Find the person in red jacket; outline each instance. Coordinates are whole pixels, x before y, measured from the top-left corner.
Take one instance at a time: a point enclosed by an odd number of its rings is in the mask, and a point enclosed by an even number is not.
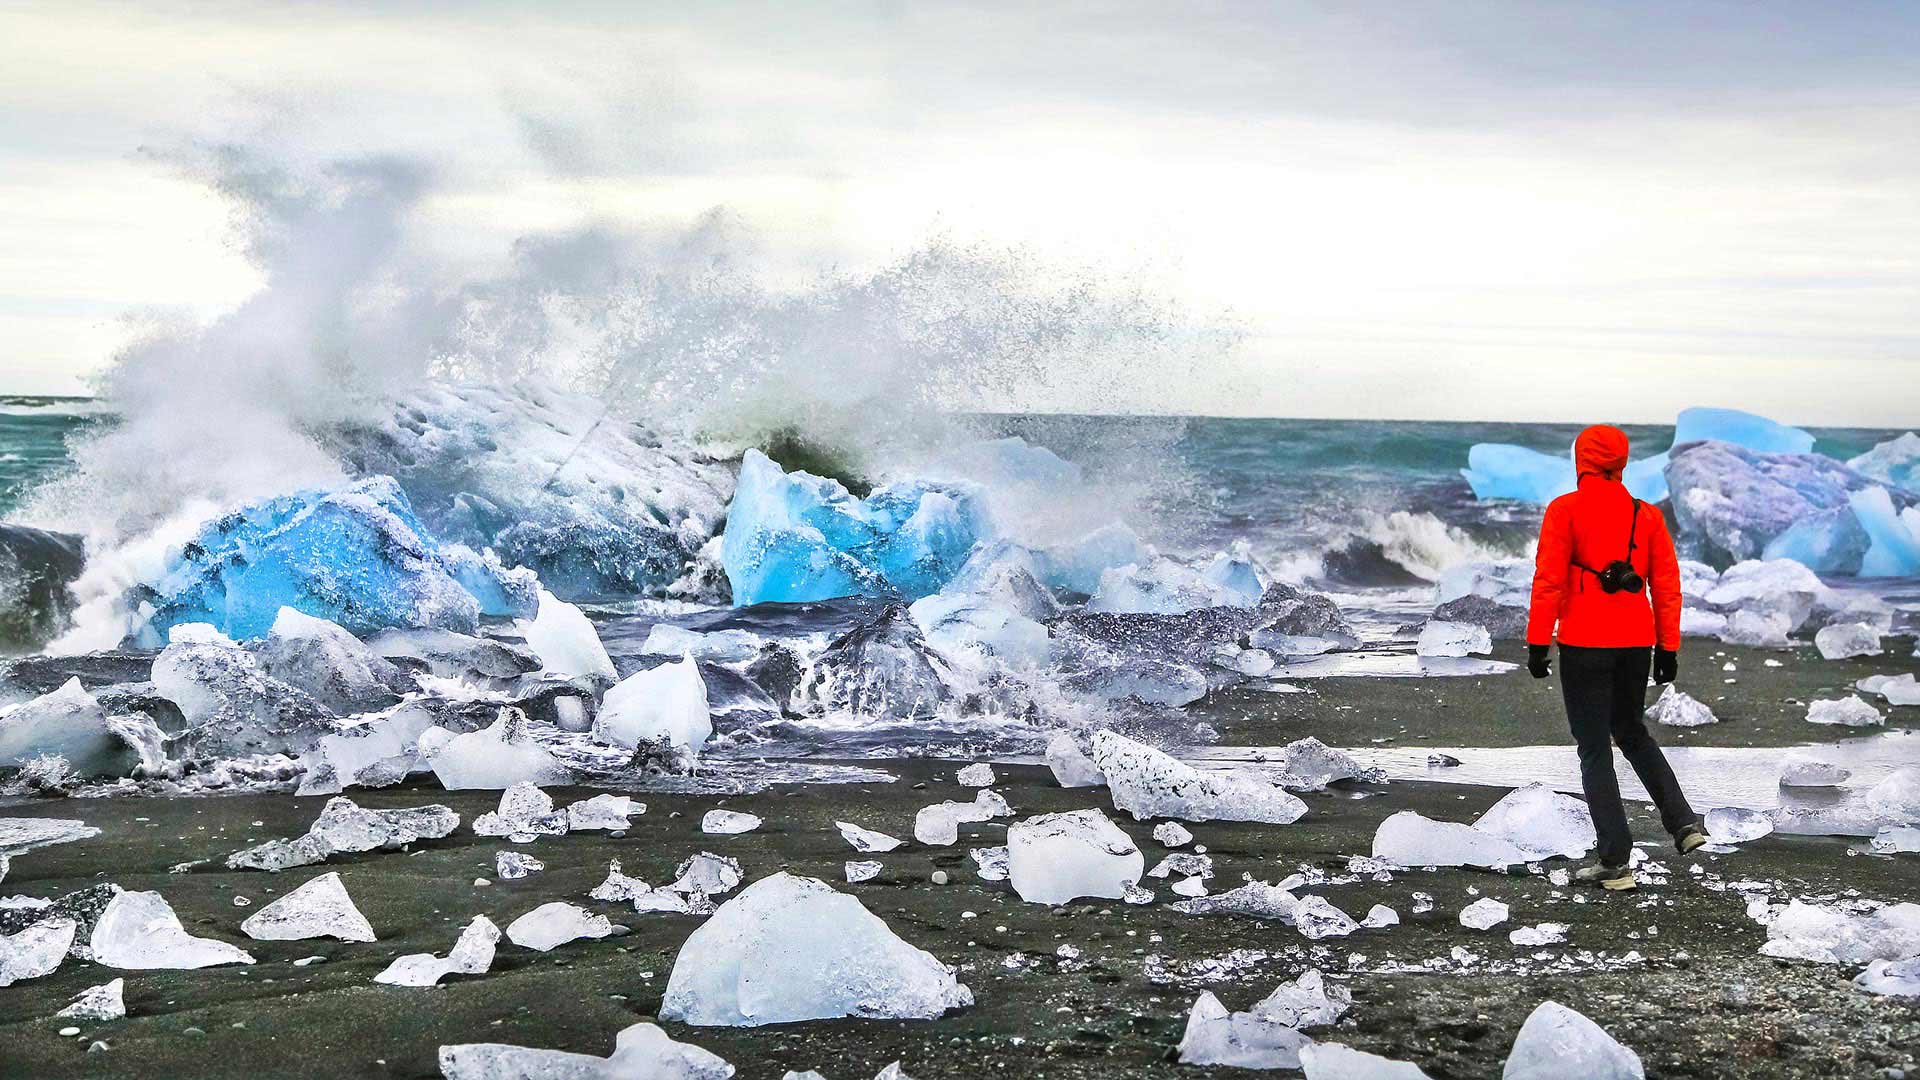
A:
[[[1677,555],[1661,511],[1633,497],[1620,480],[1629,455],[1629,440],[1620,429],[1603,425],[1586,428],[1576,440],[1577,489],[1550,503],[1541,526],[1527,630],[1530,674],[1543,679],[1551,673],[1549,646],[1558,640],[1563,695],[1581,766],[1583,787],[1599,840],[1595,863],[1576,872],[1576,879],[1618,891],[1637,887],[1630,863],[1631,837],[1616,777],[1611,744],[1617,745],[1659,808],[1663,824],[1684,855],[1708,840],[1644,718],[1648,669],[1662,686],[1677,678],[1681,597]]]

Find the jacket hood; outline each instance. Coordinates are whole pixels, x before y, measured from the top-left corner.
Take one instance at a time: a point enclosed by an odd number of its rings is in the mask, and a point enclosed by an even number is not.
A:
[[[1578,475],[1598,474],[1608,479],[1618,480],[1629,459],[1629,440],[1625,433],[1615,427],[1607,425],[1596,425],[1583,430],[1574,443],[1574,457]]]

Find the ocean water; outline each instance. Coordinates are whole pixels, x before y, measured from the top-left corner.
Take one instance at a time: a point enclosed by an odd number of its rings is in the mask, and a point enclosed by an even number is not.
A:
[[[89,399],[65,397],[0,396],[0,522],[9,518],[25,490],[67,464],[67,439],[104,419]]]

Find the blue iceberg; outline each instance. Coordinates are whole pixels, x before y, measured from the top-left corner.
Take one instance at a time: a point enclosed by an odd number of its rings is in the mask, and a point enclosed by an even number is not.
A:
[[[1920,508],[1910,507],[1897,511],[1887,489],[1874,487],[1850,494],[1850,505],[1861,527],[1870,539],[1870,546],[1862,559],[1859,575],[1865,577],[1888,577],[1920,575]]]
[[[418,519],[397,481],[377,475],[331,491],[305,491],[252,504],[209,522],[184,549],[180,561],[138,598],[152,608],[146,633],[161,642],[170,628],[185,623],[208,622],[235,640],[265,637],[282,607],[331,621],[360,636],[395,627],[433,627],[473,634],[481,614],[516,615],[531,612],[535,583],[531,572],[505,570],[496,560],[459,545],[440,546]]]
[[[737,607],[764,602],[806,602],[856,595],[890,596],[913,600],[938,592],[964,565],[977,542],[994,533],[978,489],[969,484],[908,481],[883,487],[861,500],[836,481],[799,471],[788,473],[756,449],[744,455],[721,543],[721,560]]]

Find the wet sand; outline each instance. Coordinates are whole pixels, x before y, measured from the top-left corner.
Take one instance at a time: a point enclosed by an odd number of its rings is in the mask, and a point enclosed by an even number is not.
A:
[[[1376,902],[1396,908],[1404,924],[1314,943],[1282,924],[1172,912],[1164,880],[1151,907],[1086,901],[1055,909],[1021,902],[1006,884],[979,881],[966,847],[1004,843],[1005,821],[964,827],[959,845],[860,857],[837,835],[836,818],[907,837],[919,806],[972,794],[952,782],[952,762],[879,762],[897,783],[790,786],[729,798],[653,794],[626,838],[586,832],[517,846],[473,835],[466,823],[497,803],[497,792],[444,793],[429,784],[349,794],[377,808],[443,802],[462,813],[461,830],[408,852],[366,853],[276,875],[224,870],[224,855],[261,840],[302,833],[326,800],[260,795],[188,800],[51,801],[0,809],[0,815],[78,817],[103,829],[101,837],[20,855],[0,892],[52,896],[102,881],[163,892],[192,932],[243,944],[259,964],[188,972],[116,972],[69,959],[56,974],[0,990],[0,1075],[42,1077],[434,1076],[438,1044],[491,1040],[606,1054],[620,1028],[654,1015],[680,945],[700,921],[587,900],[616,856],[629,874],[661,883],[683,857],[703,849],[739,857],[750,880],[781,869],[823,878],[858,897],[905,939],[960,967],[977,1006],[930,1022],[826,1021],[747,1029],[665,1028],[730,1060],[747,1079],[812,1067],[833,1078],[866,1078],[897,1058],[914,1077],[1212,1075],[1173,1061],[1188,1010],[1201,989],[1242,1010],[1310,965],[1348,977],[1356,1003],[1342,1024],[1314,1036],[1417,1062],[1434,1077],[1495,1076],[1526,1013],[1548,997],[1582,1011],[1640,1053],[1650,1076],[1875,1076],[1920,1065],[1920,1002],[1870,997],[1849,986],[1854,969],[1768,960],[1735,881],[1771,883],[1776,897],[1920,900],[1920,857],[1856,855],[1858,840],[1771,836],[1730,855],[1674,856],[1645,807],[1632,808],[1634,827],[1666,879],[1624,897],[1554,889],[1543,876],[1467,870],[1403,871],[1391,881],[1308,886],[1357,918]],[[1518,675],[1456,680],[1324,680],[1312,695],[1230,695],[1205,703],[1229,743],[1264,746],[1311,734],[1338,746],[1389,734],[1407,743],[1512,745],[1552,740],[1560,722],[1555,688]],[[1216,861],[1215,892],[1237,885],[1243,873],[1274,882],[1304,867],[1339,876],[1386,815],[1408,807],[1438,818],[1470,821],[1505,789],[1404,782],[1307,795],[1311,813],[1295,825],[1191,824]],[[536,954],[503,941],[491,972],[427,990],[373,985],[372,977],[403,952],[444,952],[475,913],[501,924],[556,898],[606,913],[631,933]],[[1913,670],[1904,650],[1891,660],[1831,663],[1803,658],[1775,670],[1740,652],[1720,725],[1688,736],[1738,745],[1779,745],[1836,734],[1804,723],[1783,699],[1841,686],[1873,670]],[[333,869],[382,938],[377,944],[248,941],[237,925],[261,905]],[[1060,790],[1043,768],[1001,766],[999,789],[1021,814],[1110,805],[1103,790]],[[124,975],[129,1016],[63,1039],[53,1015],[85,987]],[[717,805],[761,814],[768,823],[750,835],[702,836],[699,815]],[[1458,925],[1458,910],[1481,895],[1508,902],[1513,920],[1485,933]],[[1536,950],[1509,945],[1506,931],[1545,920],[1569,924],[1569,943]],[[548,868],[520,881],[492,881],[495,851],[530,851]],[[848,858],[879,858],[887,869],[876,881],[844,884]],[[1145,824],[1117,817],[1154,864],[1164,851]],[[1413,913],[1414,891],[1432,895],[1433,911]],[[181,875],[166,868],[194,858],[213,861]],[[558,802],[590,795],[589,789],[551,789]],[[290,961],[315,954],[328,960],[302,969]]]

